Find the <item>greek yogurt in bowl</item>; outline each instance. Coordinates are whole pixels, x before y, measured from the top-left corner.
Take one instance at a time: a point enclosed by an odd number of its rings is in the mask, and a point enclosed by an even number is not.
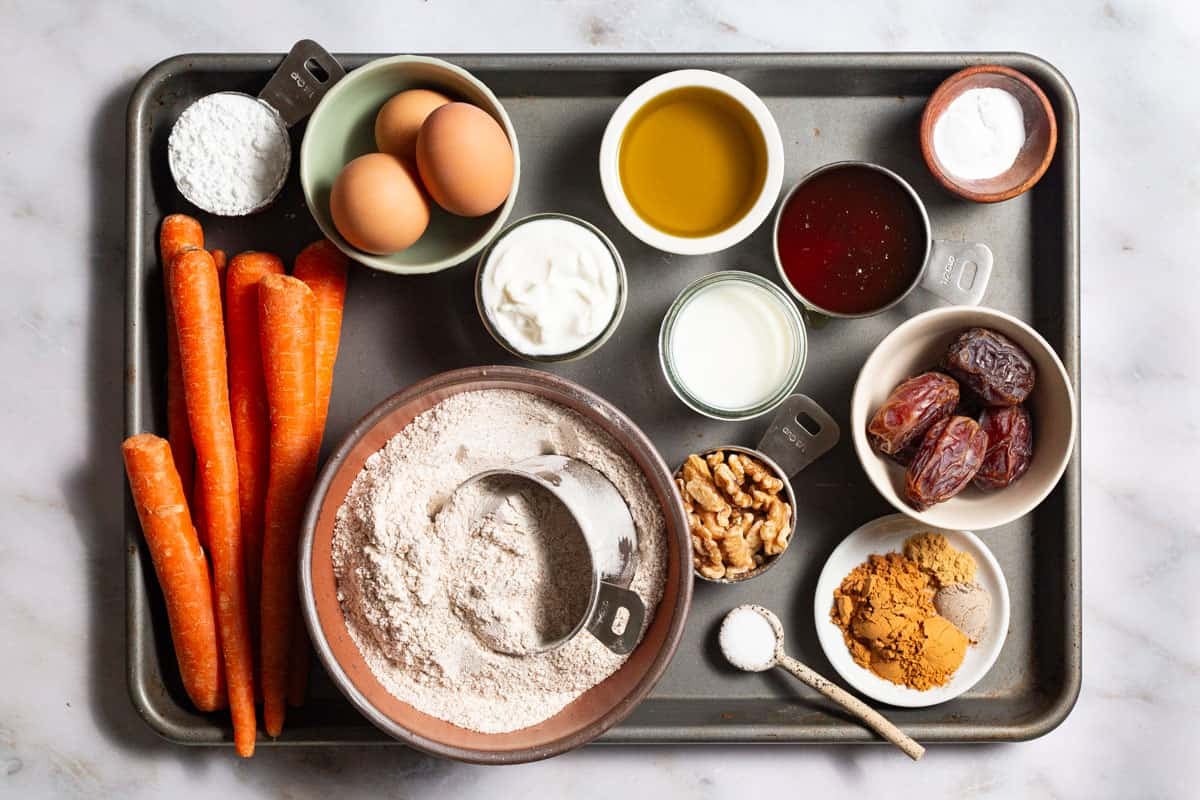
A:
[[[583,357],[601,346],[617,327],[626,302],[626,278],[623,265],[615,247],[601,231],[585,221],[562,214],[537,214],[518,220],[501,233],[481,256],[476,281],[476,301],[484,325],[501,346],[518,356],[536,361],[566,361]]]

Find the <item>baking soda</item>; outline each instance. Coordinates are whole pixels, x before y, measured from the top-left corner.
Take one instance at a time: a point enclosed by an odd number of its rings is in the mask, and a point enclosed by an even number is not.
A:
[[[282,121],[274,110],[256,98],[235,92],[220,92],[205,96],[188,106],[172,128],[168,143],[169,167],[180,191],[189,202],[210,213],[227,216],[245,215],[264,207],[276,196],[286,180],[291,158],[290,141]]]
[[[984,180],[1003,174],[1015,163],[1025,142],[1024,116],[1019,101],[1007,91],[990,87],[967,90],[953,100],[938,118],[934,126],[933,141],[937,158],[949,173],[962,180]]]

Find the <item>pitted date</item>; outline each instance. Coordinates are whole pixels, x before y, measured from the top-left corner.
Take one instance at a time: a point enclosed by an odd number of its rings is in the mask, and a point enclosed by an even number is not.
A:
[[[868,426],[868,437],[878,450],[905,465],[913,456],[904,452],[919,444],[923,436],[936,421],[950,416],[959,401],[960,393],[958,384],[953,378],[938,372],[927,372],[908,379],[899,384],[875,413]]]
[[[1033,389],[1036,377],[1035,366],[1027,353],[1010,339],[995,331],[983,328],[972,328],[963,332],[951,345],[946,355],[945,366],[948,372],[962,383],[966,389],[974,393],[988,406],[1003,406],[1016,405],[1024,401]]]
[[[905,497],[909,504],[920,511],[951,498],[970,484],[981,467],[987,448],[988,437],[977,422],[967,417],[953,416],[937,422],[928,430],[914,459],[907,469],[905,484]]]
[[[1002,489],[1012,484],[1026,472],[1032,459],[1033,451],[1032,427],[1029,413],[1023,405],[995,407],[984,410],[980,418],[980,426],[987,435],[988,443],[981,467],[974,479],[974,485],[985,490]]]

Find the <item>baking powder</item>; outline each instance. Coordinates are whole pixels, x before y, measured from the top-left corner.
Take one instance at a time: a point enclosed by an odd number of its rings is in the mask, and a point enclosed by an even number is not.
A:
[[[955,177],[965,180],[983,180],[1003,174],[1014,164],[1025,142],[1024,116],[1019,101],[1006,90],[988,87],[967,90],[953,100],[937,119],[933,133],[934,150],[943,167]]]
[[[187,108],[172,128],[168,143],[169,166],[180,191],[189,202],[211,213],[228,216],[244,215],[260,209],[274,199],[286,180],[291,158],[290,140],[283,122],[274,110],[256,98],[236,92],[219,92],[202,97]]]
[[[648,627],[663,592],[667,562],[665,519],[646,478],[626,452],[609,435],[573,411],[524,391],[489,390],[452,396],[418,417],[364,463],[336,517],[332,555],[339,599],[351,635],[372,672],[391,694],[424,712],[464,728],[489,733],[517,730],[543,721],[620,668],[626,657],[614,654],[586,631],[550,652],[519,657],[496,651],[495,645],[509,646],[530,631],[561,623],[530,620],[530,586],[542,579],[556,556],[537,552],[530,524],[551,512],[517,508],[497,512],[491,522],[479,523],[478,498],[454,496],[458,486],[473,475],[537,455],[556,453],[582,460],[606,476],[627,502],[638,534],[639,565],[630,588],[646,603]]]

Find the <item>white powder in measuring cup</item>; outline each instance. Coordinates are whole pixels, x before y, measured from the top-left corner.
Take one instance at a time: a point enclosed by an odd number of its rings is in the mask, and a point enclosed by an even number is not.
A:
[[[988,87],[967,90],[954,99],[936,120],[933,132],[933,143],[937,158],[950,174],[962,180],[985,180],[1002,174],[1014,164],[1025,142],[1025,131],[1023,111],[1017,98],[1003,89]]]
[[[284,185],[291,160],[291,148],[286,126],[275,111],[257,98],[235,92],[221,92],[204,96],[187,107],[173,126],[168,141],[168,157],[170,169],[180,191],[189,202],[211,213],[227,216],[244,215],[260,209],[272,201]]]
[[[507,587],[479,605],[471,594],[494,584],[496,573],[482,558],[468,556],[475,525],[446,506],[461,483],[482,471],[506,466],[528,457],[554,452],[583,460],[608,478],[627,502],[638,534],[639,564],[630,588],[644,600],[648,627],[663,593],[667,564],[666,521],[645,476],[621,446],[606,433],[570,409],[523,391],[490,390],[455,394],[419,416],[366,461],[337,514],[331,551],[340,604],[351,636],[373,674],[391,694],[422,711],[463,728],[490,733],[513,731],[542,722],[616,671],[628,657],[614,654],[586,631],[550,652],[524,656],[502,654],[481,640],[471,607],[485,608],[485,616],[505,616],[503,593],[511,591],[522,606],[525,586]],[[536,569],[512,576],[520,582],[536,576]]]

